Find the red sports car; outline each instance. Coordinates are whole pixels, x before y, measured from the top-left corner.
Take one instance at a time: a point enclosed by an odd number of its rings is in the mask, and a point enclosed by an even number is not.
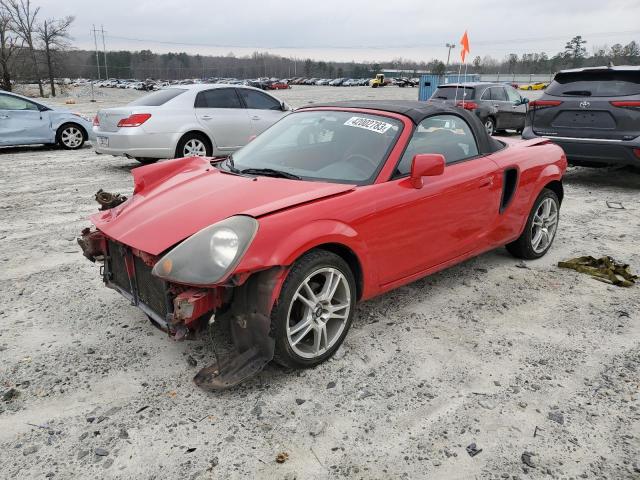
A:
[[[96,229],[85,229],[79,241],[87,258],[101,263],[104,282],[143,310],[153,321],[178,339],[212,327],[213,322],[228,322],[235,349],[195,375],[195,382],[208,389],[231,387],[256,372],[272,359],[288,367],[311,367],[329,358],[343,342],[353,319],[355,304],[502,245],[518,258],[533,259],[543,256],[550,248],[556,233],[563,194],[562,177],[567,165],[563,150],[544,138],[507,144],[488,136],[477,117],[462,109],[419,102],[360,101],[305,107],[285,117],[229,158],[181,158],[133,169],[134,189],[132,197],[91,217]]]

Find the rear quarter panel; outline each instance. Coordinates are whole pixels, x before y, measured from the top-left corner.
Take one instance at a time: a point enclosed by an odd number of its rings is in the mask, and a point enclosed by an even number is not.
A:
[[[501,245],[514,240],[519,237],[523,230],[534,202],[544,187],[553,181],[560,181],[566,170],[567,164],[566,156],[560,147],[544,139],[533,139],[535,140],[512,142],[504,149],[491,155],[492,160],[504,171],[510,168],[515,168],[518,172],[517,186],[511,202],[508,206],[499,216],[498,221],[491,236],[493,245]]]

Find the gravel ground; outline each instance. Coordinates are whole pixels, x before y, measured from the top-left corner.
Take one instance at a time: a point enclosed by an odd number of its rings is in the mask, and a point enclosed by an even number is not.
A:
[[[571,168],[565,178],[566,196],[556,243],[546,257],[522,265],[501,248],[360,305],[352,329],[335,358],[312,370],[290,372],[274,365],[234,390],[215,394],[201,392],[190,378],[212,359],[208,341],[173,342],[151,325],[143,314],[101,283],[97,267],[83,258],[74,239],[97,207],[92,198],[99,188],[130,194],[132,160],[95,155],[90,146],[74,153],[42,147],[0,149],[0,267],[0,477],[16,479],[65,478],[272,478],[277,479],[368,478],[600,478],[613,479],[640,478],[640,296],[637,288],[617,288],[556,266],[557,261],[580,255],[611,255],[640,271],[640,175],[626,170]],[[417,98],[416,89],[300,87],[279,94],[293,105],[342,98]],[[74,109],[92,115],[98,106],[117,105],[140,94],[132,91],[101,90],[97,106],[79,91]],[[606,200],[622,202],[624,210],[608,209]],[[481,453],[471,457],[465,448],[474,442]]]

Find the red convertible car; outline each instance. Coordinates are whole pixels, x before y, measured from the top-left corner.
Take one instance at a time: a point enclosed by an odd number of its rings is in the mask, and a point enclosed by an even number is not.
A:
[[[478,118],[462,109],[419,102],[360,101],[305,107],[287,116],[228,158],[182,158],[133,169],[134,192],[124,203],[109,205],[91,218],[95,229],[86,228],[79,240],[86,257],[101,264],[102,280],[144,311],[152,321],[178,339],[209,329],[216,322],[226,322],[235,348],[195,375],[196,384],[209,389],[229,388],[263,368],[271,359],[290,367],[311,367],[329,358],[343,342],[354,316],[355,304],[502,245],[517,258],[534,259],[546,254],[555,237],[563,195],[562,178],[567,162],[562,150],[544,138],[507,144],[488,136]]]

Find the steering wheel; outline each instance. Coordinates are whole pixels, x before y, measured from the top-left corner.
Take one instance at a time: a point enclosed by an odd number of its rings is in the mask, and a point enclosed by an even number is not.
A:
[[[345,163],[349,163],[353,165],[364,173],[369,175],[378,168],[378,163],[373,160],[365,155],[357,153],[350,154],[344,159]],[[371,167],[370,169],[366,169],[362,168],[362,162],[368,163]],[[357,164],[360,163],[360,166]]]

